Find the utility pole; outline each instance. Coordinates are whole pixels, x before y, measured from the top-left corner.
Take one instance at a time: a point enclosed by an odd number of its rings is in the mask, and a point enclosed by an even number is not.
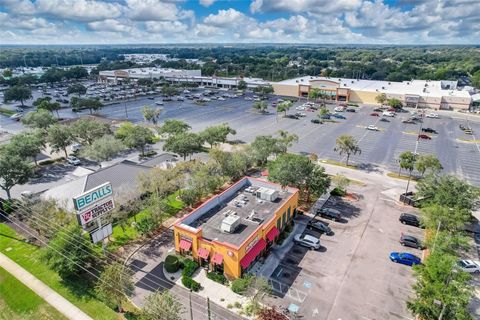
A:
[[[424,114],[425,114],[423,111],[422,116],[422,121],[420,122],[420,126],[418,132],[417,138],[414,151],[414,155],[416,158],[419,142],[419,135],[421,134],[421,130],[423,126],[423,122]],[[404,200],[404,204],[405,204],[406,198],[408,191],[412,175],[413,169],[410,171],[407,183]]]
[[[189,299],[190,315],[190,319],[192,320],[194,319],[193,316],[192,299],[191,295],[192,291],[190,288],[189,295]]]
[[[210,301],[208,297],[207,298],[207,312],[208,320],[211,320],[211,314],[210,305]]]

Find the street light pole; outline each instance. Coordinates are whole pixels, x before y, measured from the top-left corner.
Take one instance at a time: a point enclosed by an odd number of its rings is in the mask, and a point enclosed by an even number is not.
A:
[[[417,138],[414,151],[414,157],[416,157],[419,143],[420,136],[423,125],[423,121],[425,113],[426,112],[422,112],[422,120],[419,127]],[[404,200],[404,204],[405,204],[406,198],[408,191],[412,175],[413,169],[410,171],[407,183]]]

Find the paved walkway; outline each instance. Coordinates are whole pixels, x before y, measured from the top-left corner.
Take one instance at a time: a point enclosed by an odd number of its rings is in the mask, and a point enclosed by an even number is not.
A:
[[[66,317],[73,320],[94,320],[63,297],[35,277],[2,253],[0,253],[0,266],[15,277],[42,298]]]

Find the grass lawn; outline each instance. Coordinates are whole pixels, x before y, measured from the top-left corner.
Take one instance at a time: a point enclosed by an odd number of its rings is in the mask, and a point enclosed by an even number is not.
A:
[[[114,226],[112,235],[110,237],[112,241],[108,243],[108,249],[111,251],[115,251],[126,244],[130,241],[134,240],[140,237],[141,235],[133,225],[135,219],[138,221],[144,217],[149,216],[151,213],[148,207],[137,214],[136,217],[130,217],[128,220],[128,224],[122,230],[122,227],[118,225]],[[179,211],[185,207],[182,201],[177,199],[178,192],[176,192],[171,195],[167,197],[167,201],[170,206],[171,210],[170,210],[164,214],[163,219],[165,220],[174,215]]]
[[[91,291],[79,282],[70,285],[64,281],[42,261],[41,256],[43,251],[36,246],[23,242],[20,236],[12,229],[4,224],[0,224],[0,251],[25,269],[58,293],[75,305],[94,319],[102,320],[123,319],[103,303],[97,300],[91,295]],[[17,294],[15,299],[20,300],[22,294]],[[3,313],[0,311],[0,319],[2,319]],[[11,320],[15,318],[6,317]],[[4,310],[0,305],[0,310]]]
[[[399,175],[398,173],[390,172],[386,175],[392,178],[394,178],[402,180],[408,180],[409,178],[409,176],[407,175],[402,175],[404,174]],[[416,181],[420,180],[420,179],[412,175],[411,179],[412,181]]]
[[[64,316],[51,306],[35,293],[14,277],[5,270],[0,267],[0,308],[1,312],[0,319],[18,320],[23,319],[29,320],[66,319]]]
[[[4,108],[0,108],[0,113],[5,115],[6,116],[11,116],[16,113],[15,111]]]
[[[351,169],[357,169],[357,166],[355,165],[350,165],[352,164],[346,165],[345,163],[337,161],[325,159],[323,160],[319,160],[320,163],[325,163],[327,164],[339,166]]]

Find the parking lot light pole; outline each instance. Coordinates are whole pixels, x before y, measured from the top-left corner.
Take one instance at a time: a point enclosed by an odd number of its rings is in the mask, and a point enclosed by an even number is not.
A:
[[[417,138],[414,150],[414,157],[416,157],[419,143],[420,136],[423,125],[423,121],[425,114],[424,110],[422,113],[422,120],[419,127]],[[413,169],[410,171],[407,183],[404,200],[403,203],[405,204],[408,191],[412,175]]]

